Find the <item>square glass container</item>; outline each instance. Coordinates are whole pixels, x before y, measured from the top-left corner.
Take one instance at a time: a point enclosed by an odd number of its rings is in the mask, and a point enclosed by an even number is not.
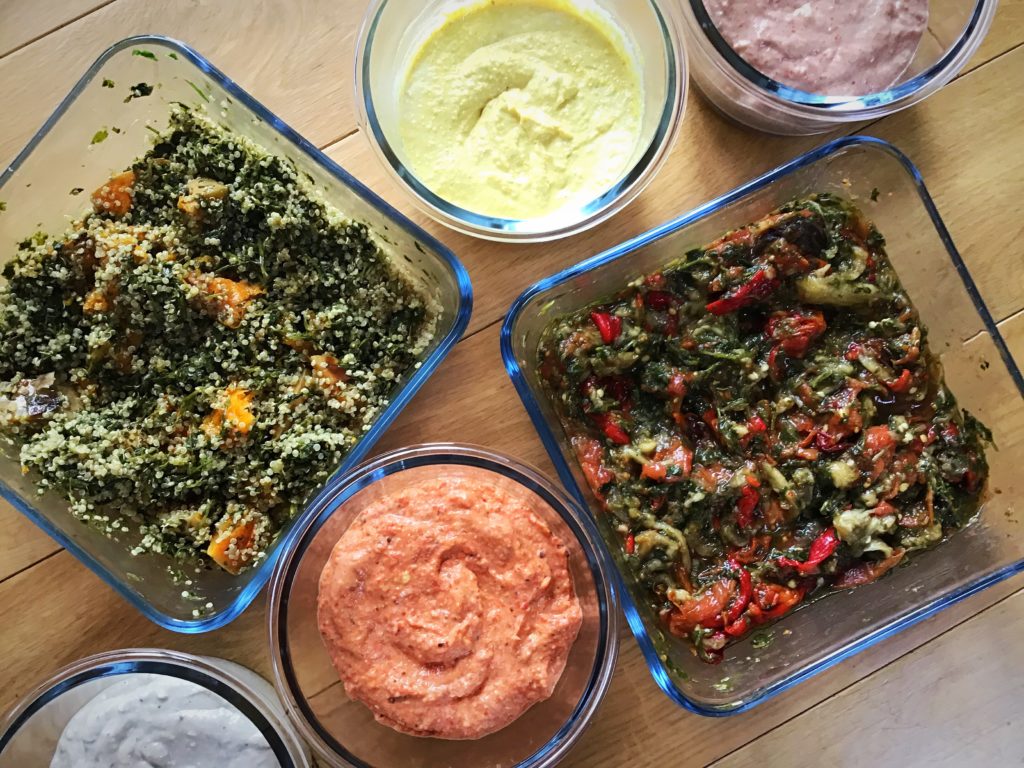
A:
[[[679,705],[706,716],[737,713],[972,594],[1024,570],[1024,540],[1017,500],[1024,491],[1018,466],[1024,458],[1024,380],[940,218],[915,166],[893,146],[873,138],[851,137],[828,144],[662,226],[532,286],[514,303],[503,325],[501,343],[505,366],[566,487],[588,504],[625,587],[621,592],[625,615],[659,687]],[[633,279],[644,276],[793,199],[818,192],[833,192],[854,201],[887,239],[887,253],[930,332],[931,349],[941,357],[948,384],[960,403],[992,429],[998,449],[989,449],[991,475],[987,498],[978,520],[932,550],[920,552],[880,581],[849,591],[831,594],[804,606],[768,628],[773,640],[767,647],[753,648],[751,635],[727,648],[724,663],[714,667],[697,659],[688,644],[670,635],[650,608],[646,589],[635,583],[623,561],[621,541],[590,492],[558,418],[538,378],[536,360],[542,333],[553,319],[615,295]]]
[[[189,47],[158,35],[124,39],[104,52],[0,178],[0,198],[7,207],[0,215],[0,267],[14,256],[16,243],[38,230],[57,236],[89,206],[89,193],[150,149],[153,133],[166,129],[172,102],[181,102],[205,112],[214,121],[290,162],[309,179],[319,196],[351,219],[366,222],[387,254],[439,307],[434,340],[422,354],[416,367],[394,385],[389,404],[345,458],[335,475],[356,466],[463,334],[471,313],[472,291],[467,272],[450,251],[371,192]],[[238,576],[194,562],[180,564],[157,554],[131,556],[131,533],[116,541],[76,520],[58,494],[37,495],[33,477],[22,475],[16,451],[0,452],[0,493],[154,622],[173,631],[192,633],[214,630],[237,618],[264,586],[296,520],[282,531],[262,562]],[[128,99],[131,87],[143,82],[154,87],[151,95]]]

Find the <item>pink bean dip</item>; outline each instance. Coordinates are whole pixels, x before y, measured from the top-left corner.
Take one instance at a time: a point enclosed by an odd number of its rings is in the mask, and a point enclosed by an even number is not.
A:
[[[738,55],[759,72],[785,85],[820,95],[858,97],[882,91],[897,83],[913,59],[928,24],[929,0],[705,0],[705,7],[722,36]]]
[[[374,500],[361,512],[335,546],[320,576],[318,618],[321,635],[348,696],[367,705],[379,722],[409,735],[447,739],[477,739],[506,727],[533,705],[552,696],[582,624],[582,611],[574,589],[565,545],[535,512],[522,494],[473,476],[450,475],[415,482],[392,495]]]

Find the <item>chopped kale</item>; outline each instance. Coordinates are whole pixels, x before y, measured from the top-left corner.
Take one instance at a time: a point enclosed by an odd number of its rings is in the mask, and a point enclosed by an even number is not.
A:
[[[142,82],[135,85],[131,86],[129,95],[124,100],[125,104],[136,98],[146,97],[152,94],[154,87],[144,82]]]
[[[719,662],[726,642],[788,612],[816,593],[870,583],[898,565],[910,552],[935,545],[975,517],[989,470],[984,453],[992,434],[955,404],[927,342],[927,332],[891,266],[880,233],[848,202],[828,194],[793,202],[638,281],[608,301],[552,322],[542,340],[539,370],[594,495],[608,513],[607,525],[621,537],[624,560],[673,634],[692,640],[701,659]]]

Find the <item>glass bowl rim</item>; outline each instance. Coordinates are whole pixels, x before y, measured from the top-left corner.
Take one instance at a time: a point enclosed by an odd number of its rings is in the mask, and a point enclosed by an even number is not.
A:
[[[814,113],[826,115],[841,112],[850,119],[856,119],[859,112],[873,110],[911,99],[933,82],[940,78],[957,59],[971,52],[979,45],[994,16],[998,2],[994,0],[977,0],[971,16],[957,41],[938,60],[917,75],[902,83],[875,93],[852,97],[817,94],[784,84],[760,72],[739,55],[725,39],[711,19],[702,0],[681,0],[692,11],[699,30],[731,70],[758,91],[779,99],[788,105],[797,109],[809,108]]]
[[[355,494],[387,476],[412,468],[453,464],[491,471],[518,483],[544,500],[568,527],[585,555],[597,598],[599,634],[594,664],[587,687],[567,720],[544,746],[517,764],[514,768],[539,768],[555,765],[565,756],[587,728],[606,694],[615,670],[619,644],[617,628],[618,592],[616,583],[611,574],[614,570],[596,527],[576,498],[559,488],[538,470],[520,460],[488,448],[461,443],[426,443],[396,449],[377,456],[331,484],[330,492],[309,507],[316,512],[309,515],[276,565],[269,587],[267,624],[274,685],[290,721],[322,757],[356,768],[373,768],[352,754],[319,722],[297,684],[287,639],[287,609],[296,571],[308,546],[328,519]]]
[[[649,145],[618,182],[589,202],[577,207],[570,222],[543,226],[544,222],[561,217],[559,212],[540,218],[514,219],[479,214],[448,202],[430,189],[401,161],[384,132],[377,116],[370,80],[370,54],[382,13],[390,0],[372,0],[364,15],[357,38],[354,60],[356,103],[359,123],[378,160],[388,174],[420,209],[436,221],[462,234],[502,242],[532,243],[550,241],[581,233],[605,221],[634,201],[663,167],[681,129],[689,87],[688,66],[679,13],[672,0],[644,0],[653,10],[661,28],[663,49],[668,59],[665,100],[656,130]]]
[[[273,113],[190,46],[165,35],[143,34],[128,37],[108,46],[90,66],[13,161],[0,174],[0,191],[25,162],[112,57],[133,46],[150,45],[166,48],[199,69],[264,122],[268,124],[296,150],[306,155],[339,184],[349,189],[361,199],[434,252],[450,274],[458,290],[458,308],[452,326],[418,368],[410,373],[404,385],[391,395],[389,406],[372,422],[372,428],[363,435],[332,475],[332,479],[346,472],[363,460],[375,444],[458,342],[468,326],[473,307],[473,290],[468,271],[451,250],[372,191]],[[222,611],[210,617],[190,620],[177,618],[155,608],[144,595],[92,556],[88,550],[69,537],[12,488],[0,481],[0,496],[30,520],[151,621],[161,627],[181,634],[197,634],[213,631],[234,621],[250,606],[269,579],[274,564],[297,528],[301,515],[292,520],[291,529],[278,539],[265,559],[254,567],[255,574]],[[313,498],[319,498],[322,489]]]
[[[267,741],[283,768],[306,768],[310,763],[303,744],[289,721],[268,710],[261,701],[262,696],[229,670],[222,669],[204,657],[166,649],[131,648],[99,653],[80,659],[62,667],[19,698],[13,706],[0,716],[0,755],[17,734],[37,713],[69,691],[97,679],[134,674],[150,674],[163,675],[199,685],[224,699],[250,721]],[[246,669],[259,677],[256,671]]]
[[[531,300],[571,280],[630,254],[711,215],[784,177],[848,148],[861,147],[886,154],[899,162],[910,178],[965,288],[1011,379],[1024,398],[1024,377],[945,225],[918,169],[906,155],[889,142],[873,137],[856,135],[837,139],[792,160],[647,232],[582,261],[532,285],[517,298],[506,315],[500,333],[501,354],[507,372],[564,486],[587,511],[590,506],[561,450],[559,438],[550,429],[515,355],[513,333],[519,316]],[[795,668],[789,675],[764,689],[752,698],[721,707],[710,707],[691,700],[674,686],[660,658],[620,569],[613,566],[612,575],[627,623],[646,661],[649,672],[662,692],[680,707],[702,716],[725,717],[743,713],[844,660],[970,596],[1023,571],[1024,558],[960,588],[934,598],[899,619],[807,666]]]

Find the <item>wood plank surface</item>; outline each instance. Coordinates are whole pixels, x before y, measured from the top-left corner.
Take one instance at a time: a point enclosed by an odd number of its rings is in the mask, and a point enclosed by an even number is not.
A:
[[[174,0],[167,2],[148,0],[117,0],[0,60],[0,163],[12,159],[96,58],[112,43],[137,34],[162,34],[180,39],[199,51],[236,82],[317,145],[323,145],[354,131],[352,56],[355,37],[365,4],[362,0]]]
[[[511,248],[449,233],[417,212],[382,170],[356,126],[351,84],[351,55],[364,0],[113,0],[0,0],[0,162],[12,158],[103,47],[132,33],[159,32],[185,40],[363,181],[436,234],[464,260],[474,281],[476,306],[470,332],[381,441],[378,451],[424,441],[451,440],[482,444],[514,454],[549,474],[553,469],[501,366],[497,324],[515,296],[534,281],[659,224],[830,138],[782,138],[753,133],[725,121],[694,93],[681,135],[662,174],[629,210],[583,236],[552,244]],[[954,606],[743,715],[717,721],[683,713],[657,690],[631,637],[623,629],[621,657],[611,691],[587,734],[565,763],[572,766],[743,766],[829,764],[838,766],[1015,765],[1024,757],[1024,738],[1012,724],[1024,678],[1006,673],[1024,662],[1017,640],[1024,622],[1024,580],[1017,577]],[[1002,0],[993,30],[963,76],[921,106],[866,127],[866,132],[893,141],[915,161],[995,316],[1000,319],[1012,353],[1024,363],[1024,133],[1024,0]],[[158,646],[231,658],[269,676],[263,599],[225,630],[202,636],[175,635],[151,624],[4,502],[0,502],[0,653],[0,710],[61,665],[91,653],[127,646]],[[876,744],[865,744],[865,732],[881,733]]]
[[[1019,592],[918,649],[717,763],[713,768],[764,768],[767,754],[774,765],[804,766],[809,751],[813,751],[815,763],[840,768],[861,768],[866,765],[911,768],[959,768],[963,766],[1020,766],[1024,760],[1024,730],[1020,727],[1018,706],[1024,695],[1024,645],[1019,641],[1024,628],[1024,592]]]
[[[0,58],[14,50],[28,45],[58,28],[74,21],[107,4],[113,0],[3,0],[0,4]]]

